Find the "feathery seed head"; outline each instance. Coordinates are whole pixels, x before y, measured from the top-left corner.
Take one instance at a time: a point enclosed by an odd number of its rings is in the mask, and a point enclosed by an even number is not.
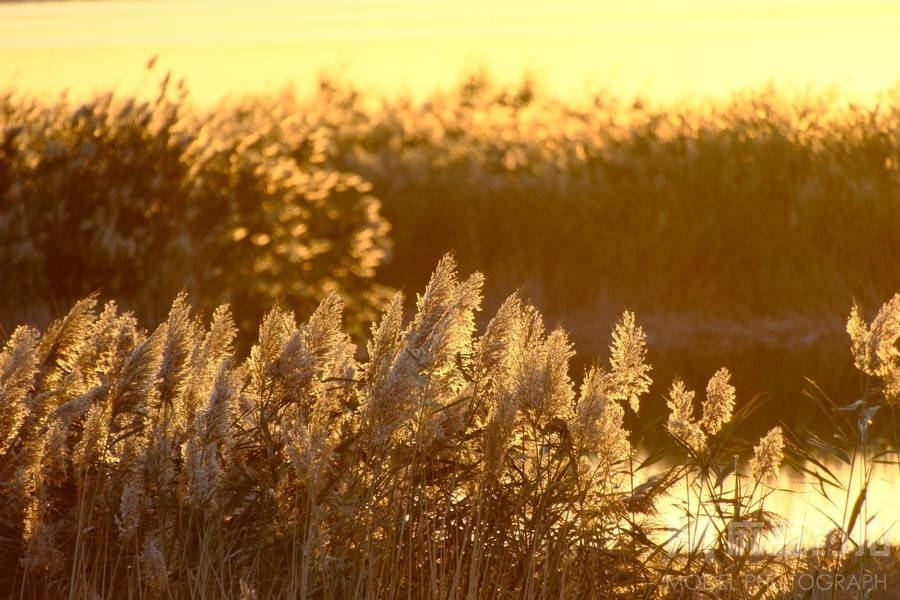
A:
[[[405,385],[408,380],[400,375],[397,365],[402,347],[403,329],[403,295],[398,291],[385,309],[381,321],[376,327],[373,323],[371,340],[367,346],[369,362],[362,368],[365,374],[366,390],[364,395],[362,413],[371,433],[373,442],[379,445],[393,434],[399,424],[408,418],[408,409],[405,405],[408,397]]]
[[[366,379],[372,391],[379,390],[388,383],[388,376],[395,362],[401,343],[403,331],[403,307],[404,297],[402,292],[397,292],[390,301],[383,312],[381,320],[377,325],[373,323],[371,339],[367,345],[368,362],[365,367]]]
[[[731,419],[736,397],[735,389],[730,383],[731,374],[727,368],[722,367],[709,380],[706,390],[706,399],[703,405],[702,425],[708,434],[714,435],[720,431]]]
[[[95,320],[96,294],[77,301],[67,315],[51,324],[41,338],[38,348],[39,362],[42,366],[41,378],[46,385],[60,381],[66,374],[72,371],[82,348],[92,339],[93,325]]]
[[[286,343],[296,330],[297,326],[293,314],[275,305],[263,318],[259,328],[258,342],[251,349],[247,364],[251,377],[251,381],[256,393],[260,393],[269,383]]]
[[[283,430],[284,446],[295,476],[307,486],[312,493],[316,493],[322,477],[334,450],[334,443],[330,431],[316,423],[301,423],[298,419]]]
[[[81,372],[87,379],[87,386],[93,386],[102,382],[106,382],[116,374],[124,361],[134,348],[143,341],[143,336],[133,315],[129,313],[119,314],[115,302],[111,301],[105,305],[94,326],[89,345],[78,356],[77,365]]]
[[[462,282],[458,281],[455,258],[448,254],[442,258],[429,283],[424,294],[420,295],[417,304],[417,312],[405,335],[404,342],[409,351],[415,356],[416,372],[420,373],[424,371],[435,374],[453,371],[458,354],[470,352],[471,338],[475,328],[474,314],[480,307],[483,276],[477,272]]]
[[[695,452],[701,452],[706,447],[706,437],[699,424],[694,419],[694,401],[695,393],[685,387],[682,381],[676,379],[671,386],[667,403],[670,412],[667,423],[668,430],[675,438],[689,447]]]
[[[754,479],[758,481],[762,481],[768,478],[777,477],[784,457],[784,441],[781,426],[776,426],[761,438],[754,450],[754,455],[751,461],[751,472]]]
[[[230,309],[227,305],[221,305],[214,311],[209,329],[203,341],[201,353],[206,363],[212,365],[218,365],[223,359],[232,355],[234,351],[234,341],[237,334],[237,330]]]
[[[543,369],[543,388],[542,411],[547,418],[558,417],[568,421],[571,416],[572,407],[575,394],[572,381],[569,375],[569,363],[574,354],[574,350],[565,332],[558,328],[551,332],[546,341],[546,357]]]
[[[166,339],[167,327],[163,323],[151,335],[133,350],[125,361],[113,385],[110,396],[112,418],[129,413],[137,415],[146,414],[147,408],[154,405],[158,396],[157,384],[159,380],[160,368],[163,357],[163,350]]]
[[[27,327],[19,327],[13,332],[0,356],[0,455],[14,437],[23,423],[28,412],[26,397],[32,389],[35,375],[37,371],[38,358],[37,347],[40,335],[34,330]]]
[[[476,367],[484,374],[489,374],[499,367],[509,356],[511,350],[510,345],[522,320],[522,303],[517,294],[513,294],[504,301],[493,318],[489,323],[483,335],[478,341],[476,347]]]
[[[106,403],[97,403],[90,404],[83,421],[81,440],[77,442],[73,451],[73,464],[78,472],[83,473],[105,458],[105,453],[109,431],[109,414]]]
[[[638,413],[640,397],[649,391],[651,380],[648,374],[652,368],[645,363],[646,353],[646,337],[642,328],[636,324],[635,317],[631,311],[625,311],[614,327],[612,338],[610,362],[616,386],[613,392],[613,397],[618,401],[628,403],[633,412]]]
[[[586,374],[582,384],[578,401],[576,405],[573,432],[583,451],[596,455],[602,469],[609,474],[614,464],[629,456],[631,449],[627,430],[623,427],[625,413],[623,407],[611,398],[611,391],[614,386],[613,375],[593,366]]]
[[[191,316],[191,309],[185,292],[181,292],[174,300],[167,319],[165,331],[165,339],[162,347],[161,362],[159,369],[159,386],[161,400],[166,403],[171,403],[181,396],[187,387],[189,378],[190,358],[197,341],[198,329]]]
[[[858,369],[869,375],[881,379],[884,386],[883,391],[886,399],[891,403],[900,399],[900,292],[881,307],[870,325],[866,324],[862,318],[858,307],[854,306],[848,320],[847,329],[850,339],[854,362]]]
[[[846,329],[850,339],[851,347],[851,351],[856,368],[865,373],[872,374],[871,358],[869,355],[869,341],[870,335],[868,325],[862,317],[860,309],[858,305],[854,304],[851,310]]]
[[[44,448],[42,452],[43,458],[42,476],[45,482],[55,486],[61,485],[67,479],[67,462],[69,457],[68,440],[68,426],[60,419],[56,418],[52,420],[43,436],[42,441]]]

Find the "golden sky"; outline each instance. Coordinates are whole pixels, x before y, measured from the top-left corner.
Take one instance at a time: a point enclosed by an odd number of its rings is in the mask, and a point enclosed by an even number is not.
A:
[[[322,1],[228,0],[118,1],[0,4],[0,86],[52,93],[68,87],[78,94],[112,87],[126,93],[153,89],[141,69],[151,55],[158,54],[160,66],[187,80],[196,100],[207,103],[224,95],[278,89],[295,82],[302,90],[323,70],[384,93],[408,92],[418,96],[456,83],[464,71],[485,67],[500,80],[515,80],[528,70],[558,94],[571,95],[604,87],[628,95],[639,93],[658,100],[715,95],[771,82],[792,87],[837,85],[853,96],[868,96],[895,83],[900,77],[900,1],[875,2],[787,0],[587,1],[531,0],[504,1],[342,0]]]

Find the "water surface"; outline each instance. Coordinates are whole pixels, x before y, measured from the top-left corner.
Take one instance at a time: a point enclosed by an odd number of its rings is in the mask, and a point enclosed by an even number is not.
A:
[[[550,0],[425,2],[409,0],[341,0],[328,2],[260,0],[127,1],[0,3],[0,83],[47,94],[70,88],[76,93],[113,88],[125,92],[151,92],[142,70],[149,56],[159,54],[160,66],[187,80],[197,101],[210,103],[223,95],[280,89],[294,82],[308,87],[322,71],[339,75],[364,88],[388,93],[409,92],[418,96],[455,83],[463,71],[484,66],[501,79],[515,80],[528,70],[558,93],[570,95],[606,86],[625,94],[641,93],[659,99],[722,94],[771,81],[791,87],[840,85],[847,93],[865,97],[892,84],[900,74],[900,3],[790,0],[786,2],[694,0],[676,3],[646,0],[623,3],[608,0],[555,2]]]

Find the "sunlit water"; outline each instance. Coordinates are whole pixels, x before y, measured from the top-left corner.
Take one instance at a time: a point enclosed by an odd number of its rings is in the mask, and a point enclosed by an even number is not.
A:
[[[396,0],[277,1],[273,0],[143,1],[0,3],[0,85],[49,94],[68,88],[77,94],[112,88],[125,92],[151,93],[153,87],[142,70],[149,57],[158,53],[160,67],[188,80],[194,100],[208,103],[224,95],[275,90],[294,82],[310,87],[322,71],[337,75],[367,89],[387,93],[408,92],[418,96],[456,83],[464,71],[484,66],[501,80],[516,80],[527,70],[558,93],[571,95],[606,87],[625,94],[639,93],[662,99],[723,94],[772,81],[790,87],[839,85],[847,94],[866,97],[893,84],[900,75],[900,3],[792,0],[691,0],[677,3],[649,0],[622,3],[609,0],[556,2],[552,0],[423,2]]]
[[[812,477],[784,468],[778,481],[769,481],[770,486],[759,486],[753,498],[753,509],[762,508],[781,517],[782,523],[774,532],[757,536],[754,548],[760,551],[775,552],[795,552],[823,547],[826,536],[840,525],[847,527],[864,480],[862,462],[859,458],[852,468],[842,463],[832,462],[824,464],[844,487],[819,486]],[[900,466],[895,463],[874,465],[862,509],[845,547],[852,552],[855,543],[870,547],[889,548],[900,546]],[[699,499],[694,485],[689,495],[682,484],[672,489],[670,494],[660,505],[663,524],[669,531],[658,536],[660,541],[667,540],[669,549],[677,550],[706,545],[715,538],[717,529],[724,529],[721,520],[707,516],[713,509],[698,509]],[[729,477],[716,492],[729,497],[735,486],[734,477]],[[734,529],[731,539],[740,540],[740,527],[753,529],[755,520],[749,517]],[[701,498],[708,503],[710,496],[708,492]],[[806,465],[811,471],[818,469],[813,465]],[[725,528],[725,537],[729,540],[729,531]],[[747,480],[743,479],[741,485],[748,486]],[[746,487],[742,493],[750,494]]]

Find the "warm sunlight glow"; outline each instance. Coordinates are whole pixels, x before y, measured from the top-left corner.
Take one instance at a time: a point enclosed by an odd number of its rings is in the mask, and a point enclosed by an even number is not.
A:
[[[321,71],[345,78],[364,88],[421,95],[452,84],[464,70],[484,67],[500,79],[514,80],[527,71],[559,93],[569,95],[602,87],[664,99],[724,94],[735,89],[771,83],[818,87],[836,85],[857,96],[868,96],[893,84],[899,73],[896,58],[900,53],[900,3],[890,2],[693,0],[677,3],[643,0],[634,2],[529,0],[525,2],[472,1],[432,3],[407,0],[304,2],[226,0],[214,2],[128,1],[0,4],[0,81],[21,90],[89,92],[98,89],[143,90],[140,68],[152,54],[160,55],[160,66],[189,81],[194,99],[209,103],[227,93],[259,92],[292,84],[309,85]]]
[[[900,598],[900,0],[0,0],[0,588],[12,599],[373,600],[385,598],[651,600],[706,597],[738,600]]]

